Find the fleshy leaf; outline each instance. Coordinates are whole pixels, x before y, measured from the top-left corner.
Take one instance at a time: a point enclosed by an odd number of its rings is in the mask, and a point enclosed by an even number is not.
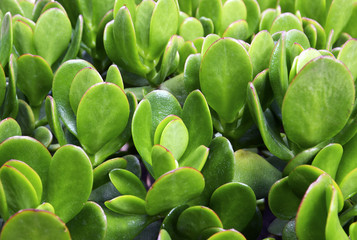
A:
[[[253,191],[250,187],[245,184],[238,182],[234,182],[225,184],[215,190],[212,195],[210,201],[210,205],[212,209],[216,212],[222,221],[224,228],[228,229],[232,228],[236,229],[240,231],[244,229],[248,224],[253,217],[255,213],[256,205],[256,198]]]
[[[19,125],[14,119],[10,118],[6,118],[0,122],[0,143],[7,139],[8,138],[15,136],[21,136],[21,129]]]
[[[78,137],[83,147],[90,153],[94,154],[109,141],[119,135],[124,129],[128,121],[129,115],[129,104],[126,96],[122,89],[116,85],[111,83],[98,83],[90,88],[82,98],[78,107],[77,114],[77,121]]]
[[[152,149],[152,157],[151,155],[152,161],[152,165],[154,176],[155,179],[159,178],[162,175],[177,168],[178,168],[178,164],[174,157],[170,151],[164,147],[160,145],[154,145]]]
[[[124,169],[114,169],[109,173],[109,177],[111,181],[113,184],[122,195],[132,195],[142,199],[145,199],[146,194],[146,190],[143,184],[137,176],[129,171]]]
[[[37,53],[41,56],[51,65],[57,60],[66,49],[71,38],[72,29],[71,24],[65,12],[61,10],[56,8],[52,8],[43,13],[38,20],[34,32],[34,42]]]
[[[0,239],[2,240],[21,239],[38,239],[39,235],[44,240],[71,240],[70,234],[66,226],[61,219],[52,213],[46,211],[38,210],[34,210],[24,210],[12,216],[6,223],[3,228]]]
[[[105,234],[107,229],[107,221],[106,216],[103,210],[97,203],[93,202],[87,202],[81,211],[71,221],[67,223],[68,228],[70,232],[72,239],[84,240],[85,239],[100,240],[104,239]]]
[[[115,169],[126,168],[127,166],[127,161],[123,158],[113,158],[115,159],[110,159],[104,162],[95,168],[94,167],[93,174],[93,189],[94,189],[110,181],[109,175],[110,171],[114,170]]]
[[[288,138],[302,147],[311,147],[331,138],[337,134],[345,125],[352,110],[354,99],[354,86],[352,76],[345,66],[335,60],[328,57],[320,57],[314,59],[302,69],[291,84],[284,98],[282,109],[283,125]],[[294,120],[299,118],[299,122]]]
[[[128,214],[130,215],[134,214],[137,215],[142,215],[146,214],[145,205],[145,200],[142,199],[138,197],[130,195],[124,195],[115,198],[109,201],[106,201],[105,204],[106,207],[113,211],[124,215]]]
[[[221,39],[214,43],[207,51],[202,60],[200,72],[200,83],[202,91],[206,98],[208,103],[218,114],[225,122],[233,122],[238,116],[245,102],[246,96],[246,87],[248,82],[252,80],[252,65],[248,54],[242,45],[235,40],[228,38],[224,39]],[[240,61],[239,65],[235,64]],[[216,60],[220,58],[220,62]]]
[[[192,168],[183,167],[174,170],[161,176],[151,187],[148,192],[146,196],[146,210],[149,215],[155,215],[162,212],[169,210],[172,208],[185,203],[190,200],[198,196],[203,191],[204,187],[204,178],[200,172]],[[165,195],[165,198],[161,197]]]
[[[92,189],[93,179],[92,166],[88,157],[82,149],[73,145],[65,145],[57,150],[53,157],[49,170],[48,192],[47,199],[53,206],[57,215],[66,223],[79,213],[88,199]]]

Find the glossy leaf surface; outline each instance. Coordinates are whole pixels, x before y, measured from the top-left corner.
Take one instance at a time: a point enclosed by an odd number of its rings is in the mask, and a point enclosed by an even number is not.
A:
[[[137,176],[129,171],[124,169],[113,169],[109,174],[110,179],[113,184],[122,195],[131,195],[136,196],[140,198],[145,199],[146,194],[146,190],[143,184]]]

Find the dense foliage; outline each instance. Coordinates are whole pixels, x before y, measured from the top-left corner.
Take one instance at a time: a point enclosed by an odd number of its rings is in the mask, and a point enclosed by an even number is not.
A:
[[[307,240],[357,240],[357,111],[355,82],[357,75],[357,0],[108,0],[0,0],[0,240],[82,240],[152,239],[167,240],[193,239],[226,240],[262,239]]]

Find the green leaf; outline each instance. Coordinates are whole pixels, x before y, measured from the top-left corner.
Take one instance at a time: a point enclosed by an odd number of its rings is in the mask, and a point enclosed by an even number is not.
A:
[[[143,184],[137,176],[131,172],[127,170],[123,169],[114,169],[109,173],[109,177],[111,181],[113,184],[122,195],[132,195],[142,199],[145,199],[146,194],[146,190]]]
[[[130,16],[131,15],[133,19],[136,19],[136,5],[134,0],[115,0],[114,9],[114,16],[116,16],[120,8],[123,8],[121,7],[126,6],[130,12]]]
[[[344,197],[344,199],[348,199],[355,195],[357,192],[357,188],[355,184],[353,183],[356,181],[357,177],[357,169],[353,169],[355,170],[350,171],[342,180],[339,184],[340,187]]]
[[[23,15],[24,14],[20,5],[17,0],[3,0],[0,4],[0,8],[2,12],[11,12],[12,15],[19,14]]]
[[[337,40],[340,34],[344,28],[352,14],[354,0],[335,0],[333,2],[332,0],[326,19],[326,23],[324,28],[327,34],[329,34],[333,29],[332,45]],[[343,17],[341,17],[340,13],[343,13]]]
[[[55,211],[53,207],[50,203],[46,202],[45,202],[41,204],[35,209],[47,211],[52,213],[56,212]]]
[[[33,112],[30,106],[24,101],[20,99],[18,103],[18,113],[16,119],[21,128],[23,135],[29,135],[27,136],[33,135],[33,131],[35,130],[35,117]]]
[[[109,201],[105,201],[105,206],[109,209],[117,213],[125,215],[142,215],[146,214],[145,205],[145,200],[142,199],[138,197],[130,195],[124,195],[115,198]]]
[[[178,70],[176,71],[181,72],[185,71],[184,70],[184,66],[186,62],[186,59],[192,54],[196,54],[197,52],[197,51],[193,43],[194,42],[189,41],[183,42],[183,39],[181,44],[180,42],[178,52],[180,60],[179,63]]]
[[[72,36],[71,42],[68,48],[66,53],[61,62],[62,63],[63,63],[71,59],[77,58],[76,57],[80,49],[80,45],[82,40],[83,28],[84,22],[83,24],[83,19],[82,15],[79,15],[77,21],[75,28],[73,31]]]
[[[248,52],[252,62],[253,70],[253,76],[255,76],[259,73],[265,69],[269,67],[269,58],[266,57],[270,55],[271,55],[272,52],[274,47],[274,42],[269,32],[265,31],[260,31],[253,39],[251,43],[251,45]]]
[[[268,200],[269,206],[273,214],[279,218],[288,220],[293,218],[296,214],[300,204],[301,199],[293,192],[289,185],[288,181],[288,177],[283,178],[274,183],[269,192]]]
[[[99,73],[94,69],[90,67],[86,67],[86,68],[81,69],[75,76],[72,82],[69,92],[69,99],[71,107],[74,113],[76,114],[78,109],[78,106],[83,96],[90,87],[98,83],[104,82],[103,81]]]
[[[355,135],[348,143],[343,146],[343,154],[337,171],[336,178],[335,178],[337,183],[340,184],[343,179],[351,172],[355,169],[357,168],[356,160],[357,152],[356,143],[357,145],[357,135]]]
[[[5,73],[1,65],[0,66],[0,107],[1,107],[3,102],[5,98],[6,88],[6,78]]]
[[[299,73],[291,84],[285,96],[282,108],[282,115],[284,128],[287,135],[290,140],[305,148],[314,146],[335,136],[345,125],[352,110],[354,99],[354,87],[353,80],[351,75],[344,65],[328,57],[318,57],[308,63]],[[294,119],[300,119],[296,122]]]
[[[196,169],[199,171],[201,171],[205,164],[209,153],[209,148],[203,145],[200,146],[195,149],[197,150],[192,151],[184,160],[180,161],[180,166],[185,167],[191,167]]]
[[[291,66],[294,60],[294,58],[300,54],[301,50],[307,49],[311,46],[310,45],[309,41],[306,35],[301,31],[294,29],[292,29],[286,33],[286,44],[287,64],[289,66]],[[298,49],[298,51],[295,50]]]
[[[184,68],[184,81],[185,87],[188,92],[192,91],[196,89],[200,89],[199,76],[199,71],[201,63],[202,55],[200,54],[192,54],[187,57]]]
[[[110,82],[115,84],[120,87],[120,88],[124,90],[124,86],[121,74],[119,69],[116,65],[112,64],[108,69],[106,77],[106,82]]]
[[[1,22],[0,39],[1,44],[0,47],[0,66],[1,64],[4,68],[5,67],[7,63],[8,63],[12,48],[13,42],[13,30],[11,18],[11,13],[7,12],[3,18]]]
[[[306,26],[307,25],[312,25],[316,30],[316,38],[317,36],[316,43],[316,49],[324,49],[326,46],[326,34],[324,28],[316,21],[311,19],[305,18],[302,19],[304,26],[304,31],[306,35],[310,38],[307,31]]]
[[[51,89],[52,85],[53,74],[51,69],[47,62],[41,57],[28,54],[25,54],[17,59],[18,68],[17,79],[17,87],[25,94],[29,101],[31,106],[35,107],[41,105],[44,99],[48,93]]]
[[[201,0],[198,7],[197,14],[196,14],[198,18],[201,17],[205,17],[211,19],[214,25],[214,29],[215,33],[218,33],[219,29],[220,24],[221,26],[222,12],[222,4],[220,0]]]
[[[222,137],[214,138],[209,146],[210,151],[207,159],[203,169],[202,168],[202,173],[205,179],[205,186],[204,190],[198,200],[203,203],[200,204],[208,205],[209,199],[216,188],[226,183],[231,182],[234,178],[234,162],[235,162],[233,149],[230,142],[226,138]]]
[[[55,136],[60,146],[67,144],[67,140],[66,140],[58,114],[57,106],[55,101],[51,96],[47,96],[46,99],[45,103],[46,115],[48,122],[49,125],[52,132]]]
[[[119,65],[126,68],[130,71],[134,72],[140,75],[144,75],[149,72],[149,69],[143,65],[139,57],[136,41],[135,31],[133,21],[128,9],[125,5],[119,9],[117,14],[114,19],[113,28],[114,43],[109,43],[104,40],[104,44],[106,44],[110,47],[111,44],[115,44],[117,46],[113,47],[117,50],[112,54],[117,54],[121,58],[120,62],[115,63]],[[123,61],[124,65],[119,63]],[[113,60],[116,60],[116,56]]]
[[[186,127],[182,120],[181,119],[177,119],[169,122],[165,127],[162,132],[160,139],[160,145],[161,145],[169,150],[173,155],[175,159],[179,160],[185,151],[188,144],[189,138],[188,132]]]
[[[171,238],[169,234],[165,229],[161,229],[159,233],[158,240],[171,240]]]
[[[325,24],[326,16],[325,17],[326,11],[326,6],[326,0],[319,0],[311,2],[312,1],[302,0],[296,0],[295,3],[295,8],[300,11],[301,15],[304,17],[315,19],[315,20],[323,25]]]
[[[37,195],[38,200],[41,200],[42,196],[42,183],[40,178],[36,172],[28,165],[25,163],[21,161],[15,160],[10,160],[5,163],[4,166],[6,166],[14,168],[24,175],[25,178],[27,179],[34,189]]]
[[[228,38],[224,39],[221,39],[214,43],[207,51],[202,60],[200,72],[200,84],[202,91],[206,98],[208,103],[218,114],[225,122],[233,122],[238,116],[244,105],[246,98],[246,86],[252,78],[252,66],[251,61],[247,52],[241,44],[235,40]],[[240,62],[239,66],[235,62]],[[218,62],[217,59],[221,59]]]
[[[244,150],[239,150],[235,152],[235,157],[236,163],[238,167],[235,171],[235,181],[246,184],[254,191],[256,197],[259,199],[266,197],[271,187],[275,182],[281,178],[282,173],[270,164],[270,163],[260,156],[258,154]]]
[[[177,230],[188,239],[197,239],[202,231],[208,228],[215,227],[222,228],[223,226],[222,222],[214,211],[206,207],[202,206],[192,206],[183,211],[179,217],[177,223]]]
[[[116,158],[105,161],[101,164],[95,168],[94,167],[93,174],[93,189],[95,189],[100,186],[110,181],[109,174],[112,170],[120,168],[126,168],[127,166],[127,161],[123,158]]]
[[[315,157],[311,165],[319,168],[330,175],[333,179],[335,179],[336,173],[339,167],[343,152],[343,147],[339,144],[329,144],[320,151]]]
[[[256,198],[252,189],[248,186],[242,183],[236,182],[225,184],[218,188],[214,191],[211,197],[210,204],[211,208],[216,212],[222,221],[223,227],[227,229],[232,228],[236,229],[240,231],[244,229],[248,224],[253,217],[255,213],[256,203]]]
[[[153,11],[150,23],[149,51],[149,59],[155,59],[161,55],[164,50],[164,48],[171,37],[173,35],[177,32],[179,13],[177,6],[174,0],[159,0],[156,5]]]
[[[82,98],[78,107],[77,114],[77,118],[78,138],[87,152],[94,154],[109,141],[119,135],[124,129],[128,121],[129,115],[129,104],[125,94],[117,85],[110,83],[98,83],[90,88]],[[111,108],[110,112],[106,111]]]
[[[9,138],[0,144],[0,165],[3,165],[7,160],[15,159],[23,162],[29,165],[40,177],[43,184],[43,189],[45,193],[47,187],[48,171],[50,165],[51,159],[51,155],[45,147],[41,143],[34,139],[29,137],[21,136],[17,136]]]
[[[153,177],[156,179],[163,175],[164,174],[177,168],[178,168],[178,163],[175,159],[172,153],[166,148],[160,145],[154,145],[152,149],[152,154],[151,159],[152,157],[152,167],[154,175]]]
[[[230,24],[223,34],[224,39],[225,38],[228,37],[241,40],[245,40],[249,37],[248,28],[248,23],[245,21],[247,20],[239,20]]]
[[[204,35],[204,30],[202,25],[201,22],[197,19],[193,17],[188,17],[190,18],[186,18],[180,26],[178,32],[179,30],[179,35],[183,37],[185,41],[192,41],[197,38],[205,36]]]
[[[174,63],[177,54],[178,48],[178,40],[176,35],[175,35],[170,38],[170,39],[165,49],[162,59],[160,70],[158,74],[158,78],[153,80],[155,84],[159,84],[163,82],[165,79],[170,73],[171,68]]]
[[[97,203],[93,202],[86,202],[82,210],[69,222],[67,224],[70,233],[73,240],[86,240],[84,239],[100,240],[104,239],[106,233],[107,227],[107,221],[106,216],[103,210]]]
[[[356,80],[357,76],[357,69],[356,71],[357,66],[354,60],[356,58],[357,54],[357,40],[355,39],[350,39],[344,44],[341,50],[338,55],[337,59],[343,62],[351,72],[352,75],[354,80]]]
[[[22,55],[26,53],[35,54],[37,54],[36,53],[33,40],[33,31],[31,27],[31,26],[19,19],[15,21],[13,25],[14,45],[19,55]]]
[[[19,125],[14,119],[10,118],[6,118],[0,122],[0,143],[9,138],[15,136],[20,136],[22,135],[20,126]]]
[[[272,24],[276,17],[281,14],[281,12],[280,8],[276,8],[278,9],[266,9],[266,10],[262,12],[261,19],[259,25],[259,29],[260,31],[265,30],[270,31]]]
[[[53,79],[53,87],[52,85],[53,96],[58,108],[58,112],[61,119],[70,132],[74,135],[77,136],[76,118],[71,107],[69,98],[70,88],[73,80],[76,74],[82,69],[86,67],[94,67],[90,63],[83,60],[70,60],[61,65],[56,72]]]
[[[93,179],[92,166],[90,160],[82,149],[73,145],[65,145],[57,150],[53,157],[49,170],[48,190],[47,201],[54,207],[56,214],[66,223],[79,213],[88,199],[92,189]]]
[[[203,27],[204,31],[204,36],[206,36],[210,34],[213,34],[214,32],[214,25],[213,21],[209,18],[205,17],[200,17],[199,20],[201,23]]]
[[[149,50],[150,28],[150,24],[149,24],[151,20],[153,11],[156,5],[154,1],[143,1],[137,6],[136,13],[136,17],[134,23],[137,43],[139,50],[142,55],[146,56]],[[130,6],[129,9],[130,11]]]
[[[226,230],[217,233],[211,236],[208,240],[222,240],[226,239],[235,240],[246,240],[246,239],[243,234],[240,233],[234,230]]]
[[[246,20],[248,24],[248,34],[246,35],[251,36],[257,29],[259,24],[260,18],[260,8],[258,2],[255,0],[243,0],[244,3],[247,10],[247,16]]]
[[[356,240],[357,238],[357,230],[356,226],[357,226],[356,222],[355,222],[351,224],[349,228],[349,231],[351,240]]]
[[[47,61],[50,66],[62,55],[62,53],[66,50],[71,38],[72,29],[71,24],[65,12],[61,10],[56,8],[52,8],[43,13],[37,21],[36,26],[34,32],[34,42],[37,53],[41,56]]]
[[[281,107],[285,93],[288,87],[288,72],[286,54],[286,34],[287,33],[283,32],[274,49],[272,53],[270,58],[269,71],[269,78],[272,89],[274,93],[275,98],[280,108]]]
[[[167,125],[169,123],[174,120],[180,120],[180,118],[178,116],[174,115],[170,115],[168,116],[162,120],[156,128],[154,136],[154,144],[160,144],[160,142],[161,136],[163,131]]]
[[[35,139],[36,139],[41,142],[44,146],[48,148],[52,142],[53,138],[52,132],[46,127],[42,126],[39,127],[35,129],[33,134]]]
[[[247,17],[247,10],[243,0],[231,0],[225,2],[222,8],[222,17],[221,24],[219,27],[219,34],[222,35],[223,33],[227,28],[230,24],[238,20],[245,20]]]
[[[154,140],[154,137],[152,131],[152,108],[150,103],[148,99],[143,99],[139,104],[133,116],[132,129],[132,133],[133,141],[135,145],[138,152],[145,162],[151,165],[152,164],[151,155],[152,148]]]
[[[146,196],[146,208],[147,214],[151,215],[155,215],[162,212],[172,209],[172,208],[185,203],[190,200],[200,195],[204,188],[204,179],[201,173],[193,168],[189,168],[183,167],[174,170],[161,176],[151,187],[148,192]],[[161,197],[165,195],[165,198]]]
[[[37,195],[37,193],[30,181],[26,178],[27,177],[14,167],[6,164],[4,164],[0,170],[0,180],[3,186],[4,193],[7,203],[9,214],[12,215],[22,209],[30,208],[34,208],[39,205],[40,201]]]
[[[247,102],[251,113],[254,120],[258,127],[264,142],[269,151],[281,159],[286,160],[290,160],[293,156],[292,152],[286,145],[283,141],[278,132],[274,131],[272,127],[269,125],[261,107],[258,95],[254,86],[253,83],[249,83],[248,88],[248,93]]]
[[[1,118],[12,117],[12,118],[16,118],[19,108],[18,104],[18,100],[16,92],[17,67],[17,64],[16,59],[14,55],[11,55],[10,58],[8,66],[9,66],[9,79],[6,90],[5,97],[1,111]]]
[[[288,31],[292,29],[296,29],[302,31],[303,31],[302,23],[298,17],[291,13],[283,13],[276,18],[272,24],[270,31],[271,35],[272,34],[283,31]]]
[[[52,213],[46,211],[29,209],[30,210],[24,210],[16,214],[9,219],[4,225],[0,239],[2,240],[21,239],[38,239],[39,237],[44,240],[71,240],[70,234],[66,226],[61,219]]]

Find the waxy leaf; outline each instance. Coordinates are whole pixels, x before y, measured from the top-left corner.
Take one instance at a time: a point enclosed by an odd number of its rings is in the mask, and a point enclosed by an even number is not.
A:
[[[21,129],[19,125],[14,119],[10,118],[6,118],[0,122],[0,143],[7,139],[8,138],[15,136],[21,136]]]
[[[336,176],[336,181],[339,185],[343,179],[351,172],[355,169],[357,168],[356,160],[355,160],[357,152],[356,143],[357,145],[357,136],[354,136],[348,143],[343,146],[343,153],[342,158],[340,162]]]
[[[200,146],[195,149],[197,150],[192,151],[190,155],[188,155],[188,157],[181,161],[180,162],[180,166],[191,167],[201,171],[205,164],[208,156],[209,150],[210,149],[203,145]]]
[[[171,152],[166,148],[160,145],[154,145],[152,149],[152,157],[151,155],[152,161],[152,166],[155,180],[156,179],[158,178],[162,175],[177,168],[178,168],[178,163],[175,159]]]
[[[61,10],[56,8],[52,8],[43,13],[38,20],[34,32],[34,42],[37,53],[41,56],[51,65],[57,60],[66,49],[71,38],[72,29],[71,24],[65,12]]]
[[[5,73],[1,65],[0,66],[0,108],[4,100],[6,91],[6,78]]]
[[[146,190],[143,184],[137,176],[129,171],[124,169],[114,169],[109,173],[109,177],[111,181],[113,184],[122,195],[132,195],[142,199],[145,199],[146,194]]]
[[[230,0],[225,2],[222,8],[222,14],[221,25],[219,26],[220,32],[219,34],[222,35],[223,33],[227,28],[230,24],[238,20],[245,20],[247,16],[247,10],[245,5],[243,1],[241,0]]]
[[[47,211],[53,213],[55,213],[55,211],[53,207],[50,203],[46,202],[45,202],[41,204],[35,209]]]
[[[210,198],[215,189],[224,184],[230,182],[234,179],[234,162],[235,162],[233,149],[230,142],[226,138],[222,137],[214,138],[209,146],[210,152],[203,169],[202,168],[202,173],[205,179],[205,187],[203,192],[199,198],[200,203],[201,201],[203,205],[208,205]]]
[[[53,79],[53,84],[52,89],[53,93],[53,97],[57,105],[59,115],[66,126],[70,132],[76,136],[77,134],[76,118],[71,107],[69,98],[70,88],[73,80],[76,74],[82,69],[86,67],[94,67],[90,63],[83,60],[70,60],[61,65],[56,72]]]
[[[75,28],[73,31],[72,36],[71,42],[68,48],[66,53],[61,62],[62,63],[63,63],[71,59],[75,59],[80,49],[80,45],[82,40],[83,27],[84,23],[83,24],[83,19],[82,15],[79,15],[77,21]]]
[[[210,206],[218,215],[222,221],[223,227],[227,229],[232,228],[236,229],[240,231],[244,229],[248,224],[254,215],[256,206],[256,198],[253,191],[250,187],[245,184],[237,182],[225,184],[215,190],[212,195],[210,201]]]
[[[215,234],[211,236],[208,240],[223,240],[227,239],[234,240],[246,240],[246,239],[243,234],[240,233],[236,231],[232,230],[225,230],[227,231],[222,231]]]
[[[1,41],[0,50],[0,66],[1,64],[4,68],[8,62],[12,47],[13,43],[13,30],[12,25],[11,16],[10,12],[7,12],[1,22],[0,37],[0,43]]]
[[[183,37],[185,41],[192,41],[197,38],[205,36],[204,35],[204,31],[203,27],[201,23],[198,19],[191,17],[187,18],[186,18],[180,26],[179,31],[179,35]]]
[[[215,227],[222,228],[223,226],[222,222],[214,211],[206,207],[202,206],[194,206],[188,208],[182,212],[178,219],[177,224],[177,230],[183,235],[189,239],[197,239],[202,231],[208,228]]]
[[[109,141],[119,135],[124,129],[128,121],[129,113],[129,104],[124,91],[114,84],[110,83],[98,83],[90,88],[83,97],[78,107],[77,114],[77,121],[78,137],[84,149],[90,153],[94,154]]]
[[[260,8],[258,2],[255,0],[243,0],[244,3],[247,11],[247,16],[246,20],[248,24],[248,36],[250,36],[255,32],[258,27],[260,18]]]
[[[36,191],[30,181],[26,178],[27,177],[14,167],[6,165],[1,166],[0,173],[0,180],[3,186],[4,193],[7,203],[8,210],[10,215],[12,215],[22,209],[30,208],[34,208],[39,205],[40,201],[38,198]]]
[[[40,177],[43,184],[44,193],[47,188],[48,173],[51,160],[51,155],[45,147],[41,143],[31,137],[19,136],[9,138],[0,144],[0,165],[3,165],[7,160],[15,159],[23,162],[29,165]]]
[[[34,138],[41,142],[46,148],[48,148],[52,142],[53,138],[52,132],[46,127],[43,126],[39,126],[41,127],[36,128],[33,133]]]
[[[171,36],[175,34],[177,30],[179,13],[177,6],[174,0],[159,0],[156,5],[155,9],[153,11],[150,23],[149,54],[149,59],[155,59],[160,56],[164,49]]]
[[[146,196],[146,210],[149,215],[155,215],[162,212],[169,210],[174,207],[181,205],[194,198],[198,196],[203,191],[204,187],[204,178],[200,172],[192,168],[183,167],[176,169],[161,176],[151,187],[148,192]],[[161,196],[165,196],[164,198]]]
[[[289,185],[288,181],[288,177],[283,178],[274,183],[270,190],[269,194],[268,199],[269,206],[274,215],[281,219],[289,220],[295,216],[299,207],[301,199],[293,192]]]
[[[315,157],[311,165],[319,168],[330,175],[333,179],[335,179],[336,173],[339,167],[339,164],[343,153],[343,149],[341,145],[339,144],[329,144],[320,151]]]
[[[1,109],[1,118],[5,118],[9,117],[16,118],[19,109],[18,103],[18,99],[16,91],[17,71],[17,64],[15,56],[11,53],[8,67],[9,65],[9,80],[6,89],[5,98],[3,102],[3,105]]]
[[[135,22],[134,22],[136,38],[139,51],[140,54],[147,54],[149,49],[150,27],[151,26],[147,23],[150,23],[152,15],[152,13],[156,5],[154,1],[142,1],[137,7],[136,11],[136,15]],[[130,6],[127,5],[130,11]]]
[[[214,43],[207,51],[202,60],[200,72],[200,84],[202,91],[206,98],[208,103],[218,114],[225,122],[233,122],[238,116],[245,102],[246,96],[246,87],[248,83],[252,78],[252,66],[251,61],[247,52],[241,44],[235,40],[228,38],[224,39],[221,39]],[[216,60],[220,58],[220,62]],[[239,61],[239,65],[235,64]]]
[[[18,240],[27,239],[38,239],[40,238],[44,240],[71,240],[70,234],[66,226],[59,217],[52,213],[46,211],[38,210],[31,210],[24,210],[12,216],[5,224],[1,233],[0,239],[3,240],[20,239]]]
[[[357,76],[357,70],[356,62],[353,60],[356,59],[357,53],[357,40],[355,39],[350,39],[352,40],[348,40],[343,46],[341,50],[338,55],[337,59],[343,62],[351,72],[352,75],[354,80],[356,80]]]
[[[120,87],[120,88],[124,90],[124,86],[122,78],[120,71],[117,66],[113,64],[108,69],[106,77],[106,82],[110,82],[115,84]]]
[[[78,108],[78,106],[83,96],[90,87],[98,83],[103,82],[103,81],[100,75],[95,69],[88,67],[79,71],[74,78],[71,85],[69,93],[69,100],[73,111],[76,115]]]
[[[159,233],[158,240],[171,240],[171,238],[169,234],[165,229],[161,229]]]
[[[224,39],[225,38],[228,37],[236,39],[245,40],[249,37],[248,32],[248,22],[247,24],[246,20],[239,20],[230,24],[229,26],[223,34]]]
[[[48,93],[51,89],[52,85],[53,74],[51,69],[47,62],[41,57],[28,54],[25,54],[17,59],[18,70],[17,77],[17,87],[25,94],[29,101],[31,106],[35,107],[41,105],[44,99]]]
[[[34,189],[37,195],[37,199],[40,200],[41,200],[42,196],[42,183],[40,178],[36,172],[29,166],[25,163],[21,161],[15,160],[10,160],[5,163],[4,166],[15,168],[17,170],[22,174],[24,175],[24,176],[30,183]],[[5,188],[6,190],[6,185]]]
[[[36,54],[36,53],[33,41],[33,29],[26,23],[20,20],[16,20],[13,25],[14,42],[14,46],[20,55],[26,54],[24,53]]]
[[[192,54],[187,57],[184,68],[184,82],[186,90],[189,92],[200,88],[199,77],[199,72],[202,56],[201,54]]]
[[[221,24],[222,12],[222,4],[220,0],[201,0],[199,3],[198,9],[197,12],[197,17],[205,17],[211,19],[214,25],[214,29],[215,33],[218,33],[220,24]]]
[[[272,52],[274,47],[274,42],[270,34],[266,31],[261,31],[254,37],[251,43],[251,45],[248,52],[252,62],[253,70],[253,76],[255,76],[259,73],[265,69],[269,67],[269,60],[267,56],[271,55]]]
[[[87,202],[82,209],[71,221],[67,223],[68,228],[70,232],[72,239],[84,240],[87,239],[100,240],[104,239],[106,233],[107,227],[107,221],[106,216],[103,210],[97,203],[93,202]]]
[[[146,214],[145,205],[145,200],[142,199],[138,197],[130,195],[124,195],[115,198],[109,201],[105,201],[105,206],[109,209],[117,213],[125,215],[131,215],[133,214],[138,215],[142,215]]]
[[[79,213],[88,199],[92,189],[93,179],[92,166],[88,157],[82,149],[73,145],[65,145],[57,150],[53,157],[49,170],[48,190],[47,199],[53,206],[57,215],[66,223]]]
[[[274,167],[267,161],[263,158],[257,154],[247,151],[243,150],[239,150],[235,152],[235,157],[237,168],[235,171],[235,180],[241,183],[247,184],[254,191],[255,195],[258,199],[266,197],[271,187],[275,182],[281,178],[281,172]]]
[[[46,115],[48,122],[49,125],[52,132],[55,136],[60,146],[67,144],[67,141],[65,137],[64,133],[59,117],[58,113],[57,106],[54,99],[50,96],[47,96],[45,103]]]
[[[34,113],[28,103],[27,103],[23,100],[20,99],[18,102],[18,113],[16,119],[21,128],[23,135],[33,135],[33,132],[35,128],[35,121],[36,121]]]
[[[354,100],[354,86],[352,76],[343,64],[329,57],[320,57],[313,60],[302,69],[291,84],[285,96],[282,108],[283,124],[287,135],[290,140],[305,148],[314,146],[336,135],[345,125],[351,112]],[[299,122],[294,120],[299,118]]]
[[[288,31],[292,29],[296,29],[302,31],[303,31],[302,23],[298,17],[291,13],[283,13],[276,18],[272,24],[270,31],[271,35],[272,34],[283,31]]]
[[[94,189],[104,184],[109,181],[110,181],[109,174],[112,170],[120,168],[126,168],[127,166],[127,161],[123,158],[116,158],[105,161],[101,164],[95,168],[93,170],[93,189]]]

